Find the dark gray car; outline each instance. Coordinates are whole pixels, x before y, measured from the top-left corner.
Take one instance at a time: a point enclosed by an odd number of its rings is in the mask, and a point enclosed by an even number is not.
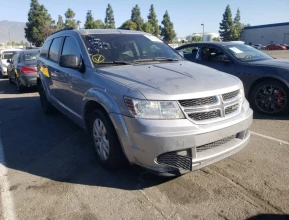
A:
[[[8,76],[10,84],[11,84],[15,83],[19,92],[21,92],[25,89],[23,88],[35,86],[37,85],[37,67],[36,69],[37,62],[37,58],[39,55],[39,50],[25,50],[23,51],[19,51],[14,54],[12,58],[7,61],[11,64],[7,67]]]
[[[245,93],[254,109],[262,113],[270,115],[276,115],[289,112],[289,60],[281,60],[275,59],[260,51],[244,44],[228,43],[224,42],[218,43],[208,42],[210,43],[197,43],[184,45],[176,48],[177,51],[181,51],[187,60],[213,68],[236,76],[242,80],[244,85]]]

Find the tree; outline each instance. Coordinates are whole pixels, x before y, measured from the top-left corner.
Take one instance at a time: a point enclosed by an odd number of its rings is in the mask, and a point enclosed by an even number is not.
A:
[[[106,10],[106,16],[104,21],[105,23],[105,27],[108,29],[115,29],[115,22],[114,17],[113,10],[110,4],[108,4],[108,6]]]
[[[37,46],[41,46],[47,36],[47,32],[46,34],[45,31],[48,25],[49,29],[53,29],[53,22],[50,15],[47,10],[44,6],[39,4],[38,0],[31,0],[30,7],[30,9],[28,13],[28,21],[26,24],[26,28],[24,28],[25,32],[25,38],[30,42],[31,42]],[[45,30],[42,29],[45,28]]]
[[[153,3],[150,8],[150,12],[147,18],[148,18],[148,22],[152,25],[152,31],[151,33],[156,36],[159,36],[160,32],[160,31],[157,18],[154,8]]]
[[[142,18],[141,19],[141,14],[140,9],[138,5],[134,6],[136,7],[133,7],[131,15],[131,21],[135,23],[137,25],[137,29],[135,30],[143,31],[143,26],[144,22]]]
[[[68,9],[65,13],[66,20],[65,22],[65,26],[68,27],[72,27],[73,29],[77,29],[77,23],[75,19],[74,20],[75,15],[74,11],[72,9],[68,8]]]
[[[94,19],[92,15],[92,11],[90,10],[87,11],[86,20],[84,24],[84,28],[87,29],[95,29],[95,23]]]
[[[219,37],[214,37],[212,40],[215,42],[220,42],[221,41]]]
[[[236,15],[234,19],[233,26],[234,24],[233,31],[233,40],[238,40],[236,41],[240,40],[240,35],[242,30],[242,26],[240,20],[241,20],[240,11],[238,7]]]
[[[133,30],[137,30],[137,24],[134,22],[130,20],[128,20],[124,22],[119,28],[120,29]]]
[[[63,19],[61,15],[58,15],[58,20],[56,25],[56,29],[59,30],[65,28],[65,25]]]
[[[223,15],[223,19],[221,23],[220,24],[220,28],[219,32],[221,37],[223,41],[231,41],[233,38],[233,26],[232,15],[231,10],[229,5],[228,4]]]
[[[153,27],[151,23],[149,22],[145,22],[147,23],[144,23],[143,27],[143,31],[148,33],[153,34]]]
[[[94,24],[95,22],[95,29],[102,29],[106,28],[106,26],[101,19],[97,19],[99,20],[95,20]]]
[[[171,43],[176,36],[176,35],[173,24],[170,19],[170,17],[167,10],[166,10],[165,14],[164,14],[162,22],[163,26],[161,30],[161,36],[163,36],[163,38],[164,42],[169,43]]]

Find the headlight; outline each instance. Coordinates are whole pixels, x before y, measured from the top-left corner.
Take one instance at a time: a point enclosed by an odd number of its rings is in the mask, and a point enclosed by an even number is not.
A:
[[[134,99],[126,97],[124,99],[132,115],[137,118],[150,119],[179,119],[184,118],[184,116],[180,108],[176,102],[174,101],[153,101]]]

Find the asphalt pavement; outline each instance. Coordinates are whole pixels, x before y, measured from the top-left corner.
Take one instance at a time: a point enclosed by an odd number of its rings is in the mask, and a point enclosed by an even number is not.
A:
[[[154,176],[138,166],[133,166],[123,170],[112,172],[106,171],[100,167],[95,157],[92,145],[86,133],[65,116],[60,113],[50,116],[45,115],[41,109],[38,93],[32,89],[21,94],[17,92],[15,85],[10,85],[7,79],[0,79],[0,125],[2,140],[0,144],[0,176],[1,192],[0,219],[46,220],[57,219],[87,220],[100,219],[285,219],[289,218],[289,140],[289,116],[273,117],[254,115],[254,121],[251,129],[252,133],[249,146],[231,157],[203,169],[175,178],[166,178]]]

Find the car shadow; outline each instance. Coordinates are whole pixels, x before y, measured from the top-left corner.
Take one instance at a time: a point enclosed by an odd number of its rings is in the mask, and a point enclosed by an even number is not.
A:
[[[253,119],[254,117],[254,119],[263,120],[289,120],[289,111],[288,114],[281,115],[279,116],[272,116],[258,113],[254,111]]]
[[[260,214],[255,216],[254,216],[247,219],[248,220],[289,220],[289,215],[285,214]]]
[[[160,184],[173,179],[156,176],[137,166],[132,166],[122,170],[116,171],[108,171],[102,168],[97,161],[93,147],[87,133],[81,129],[65,116],[59,112],[54,115],[48,116],[43,113],[41,107],[38,97],[27,97],[23,98],[10,98],[0,99],[0,127],[3,149],[7,167],[16,170],[61,182],[117,188],[128,190],[137,190]]]
[[[0,95],[7,94],[19,94],[19,91],[18,93],[17,88],[15,84],[14,83],[12,84],[9,83],[9,79],[5,78],[0,78]],[[32,93],[37,91],[37,88],[35,87],[28,87],[30,88],[25,88],[24,92],[22,93]]]

